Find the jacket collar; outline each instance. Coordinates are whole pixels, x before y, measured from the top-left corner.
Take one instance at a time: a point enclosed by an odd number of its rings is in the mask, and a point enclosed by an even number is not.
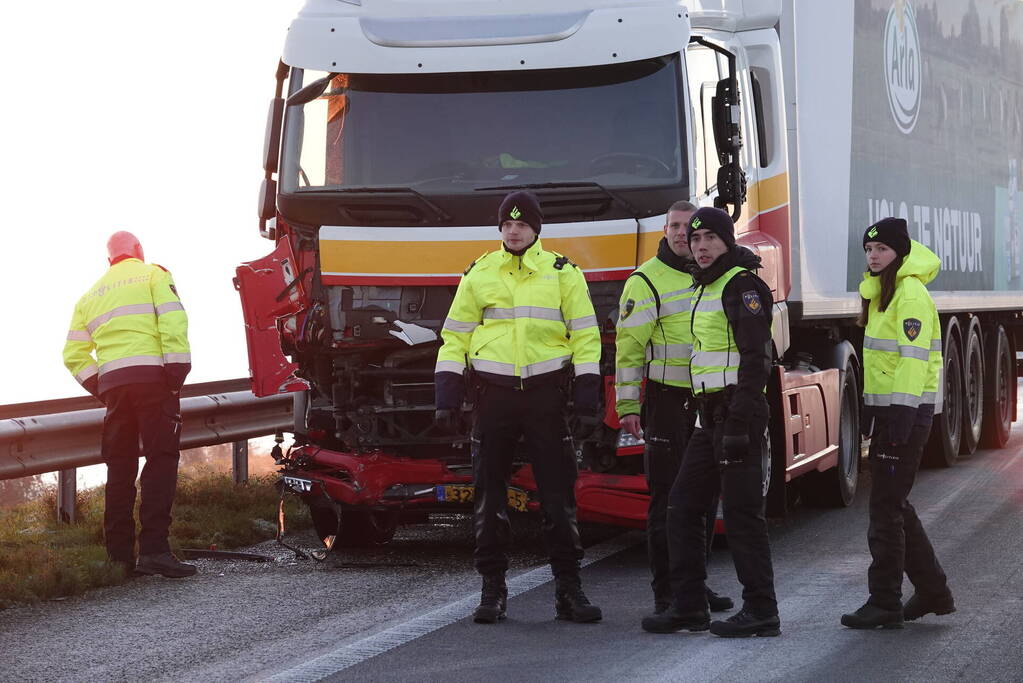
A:
[[[685,256],[680,256],[674,253],[668,244],[666,238],[662,237],[657,250],[656,258],[669,267],[680,272],[692,274],[694,267],[697,267],[695,262],[691,257]]]
[[[694,279],[698,285],[705,286],[714,282],[728,271],[737,266],[750,270],[758,270],[762,265],[760,257],[744,246],[736,246],[723,254],[712,264],[707,268],[694,273]]]
[[[502,241],[502,264],[506,263],[510,260],[517,258],[521,258],[522,264],[526,267],[533,271],[538,270],[543,252],[541,240],[537,237],[534,242],[524,249],[521,254],[509,251]]]

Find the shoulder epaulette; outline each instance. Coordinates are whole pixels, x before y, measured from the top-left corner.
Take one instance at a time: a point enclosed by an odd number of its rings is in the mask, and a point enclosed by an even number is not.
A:
[[[578,268],[578,266],[567,257],[553,252],[556,256],[553,267],[557,270],[562,270],[566,264]]]
[[[154,266],[159,268],[165,272],[168,272],[169,274],[169,270],[161,265],[159,264],[153,263]]]

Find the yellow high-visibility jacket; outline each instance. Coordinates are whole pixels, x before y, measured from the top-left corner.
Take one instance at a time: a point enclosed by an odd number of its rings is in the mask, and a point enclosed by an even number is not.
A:
[[[438,354],[436,373],[449,372],[461,375],[470,364],[482,376],[492,381],[524,387],[533,379],[573,365],[577,377],[588,373],[599,377],[600,338],[598,325],[582,271],[565,257],[544,250],[538,239],[521,257],[503,250],[487,253],[470,266],[461,280],[441,333],[443,344]]]
[[[63,353],[64,364],[85,388],[96,395],[120,385],[148,382],[166,383],[172,388],[179,388],[191,367],[190,349],[187,337],[187,316],[179,298],[170,273],[160,266],[129,258],[116,262],[76,303]]]
[[[915,241],[911,241],[911,249],[897,273],[897,284],[893,298],[885,311],[878,311],[881,284],[880,279],[866,272],[859,288],[862,297],[870,300],[869,312],[863,347],[864,371],[864,405],[872,407],[904,406],[912,408],[933,403],[935,412],[941,411],[940,379],[942,364],[941,323],[933,301],[925,285],[936,277],[940,269],[940,260],[932,251]]]
[[[674,267],[655,256],[643,264],[627,279],[620,301],[616,343],[616,409],[619,417],[639,413],[641,384],[644,378],[669,386],[691,388],[690,359],[692,351],[692,336],[690,325],[693,279],[690,274]],[[662,248],[668,248],[662,239]]]

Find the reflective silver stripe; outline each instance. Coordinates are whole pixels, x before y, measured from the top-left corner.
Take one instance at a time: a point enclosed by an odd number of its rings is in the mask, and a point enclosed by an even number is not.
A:
[[[594,362],[590,363],[577,363],[574,365],[574,369],[576,376],[584,374],[600,374],[599,363]]]
[[[864,338],[863,348],[866,349],[891,352],[896,352],[899,350],[899,346],[896,340],[890,339],[882,339],[866,336]]]
[[[893,405],[900,405],[912,407],[917,407],[924,404],[938,404],[938,398],[936,392],[924,392],[921,396],[917,396],[901,392],[897,392],[889,394],[864,394],[864,404],[868,406],[879,407],[885,407]]]
[[[572,356],[564,356],[523,366],[520,370],[521,377],[524,379],[554,371],[559,370],[570,362]]]
[[[625,385],[627,386],[616,387],[616,400],[629,400],[638,401],[640,398],[641,390],[640,386],[634,385]]]
[[[669,359],[684,359],[688,361],[692,354],[692,344],[679,343],[675,344],[655,345],[651,347],[651,352],[652,359],[662,360]]]
[[[464,322],[452,319],[453,318],[447,318],[444,323],[443,328],[452,332],[465,333],[470,333],[480,324],[478,323]]]
[[[931,343],[930,350],[933,351],[942,351],[942,342],[940,338],[938,339],[933,339]]]
[[[146,366],[163,366],[163,358],[156,356],[144,356],[140,355],[117,359],[108,362],[101,365],[99,371],[100,375],[113,371],[129,367]]]
[[[918,359],[927,362],[931,353],[930,349],[926,348],[917,347],[909,345],[899,345],[898,348],[899,355],[902,357]]]
[[[435,373],[444,372],[452,372],[460,375],[464,373],[465,367],[463,363],[456,361],[444,360],[446,361],[437,361],[435,368]]]
[[[175,311],[183,311],[185,310],[183,306],[180,302],[169,302],[158,305],[156,308],[156,313],[158,316],[167,313]]]
[[[660,317],[665,317],[679,313],[690,311],[692,301],[690,298],[686,297],[663,303],[660,310]]]
[[[597,326],[597,320],[595,315],[589,315],[567,321],[566,326],[569,331],[573,331]]]
[[[694,312],[698,311],[701,313],[705,313],[719,311],[723,311],[723,306],[720,297],[716,298],[700,298],[698,302],[694,296],[692,303],[692,308]]]
[[[652,365],[649,370],[648,375],[650,379],[661,381],[671,381],[687,383],[691,383],[690,366],[656,366]]]
[[[500,308],[492,307],[483,310],[483,317],[486,319],[506,319],[527,318],[558,321],[563,321],[563,317],[560,309],[535,306],[517,306],[513,308]]]
[[[163,356],[164,363],[191,363],[191,357],[190,353],[165,353]]]
[[[693,288],[685,288],[687,289],[675,290],[661,295],[661,300],[664,301],[671,299],[673,297],[681,295],[686,294],[691,296],[693,292]]]
[[[722,389],[729,385],[738,383],[738,370],[729,369],[724,371],[717,370],[706,373],[701,373],[693,372],[691,378],[692,385],[694,392],[699,393],[706,390],[718,389]]]
[[[506,363],[476,358],[472,358],[471,363],[473,368],[479,371],[508,376],[515,376],[515,365]]]
[[[691,364],[695,367],[729,367],[738,365],[741,355],[737,352],[722,352],[700,351],[694,351],[692,355]]]
[[[653,307],[640,310],[635,310],[627,317],[619,319],[618,325],[623,328],[629,328],[651,323],[656,319],[656,311]]]
[[[91,320],[86,326],[87,330],[91,334],[101,325],[116,317],[129,315],[150,314],[155,314],[155,309],[152,304],[136,304],[117,307]]]
[[[638,368],[616,368],[615,381],[619,383],[624,382],[636,382],[641,381],[644,377],[644,370],[643,366]]]
[[[75,378],[80,384],[84,384],[85,381],[98,374],[99,370],[97,365],[93,364],[75,374]]]
[[[67,339],[69,341],[91,342],[92,339],[89,333],[83,330],[72,330],[68,332]]]

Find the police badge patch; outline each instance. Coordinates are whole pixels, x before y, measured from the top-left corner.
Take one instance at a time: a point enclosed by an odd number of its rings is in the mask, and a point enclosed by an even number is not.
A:
[[[752,290],[743,293],[742,298],[744,306],[754,315],[759,314],[762,310],[762,304],[758,293]]]
[[[636,302],[632,299],[628,299],[625,305],[624,310],[621,315],[621,320],[627,319],[631,314],[635,306]]]
[[[911,341],[915,341],[921,331],[922,325],[920,320],[913,318],[908,318],[903,320],[903,327],[906,337]]]

